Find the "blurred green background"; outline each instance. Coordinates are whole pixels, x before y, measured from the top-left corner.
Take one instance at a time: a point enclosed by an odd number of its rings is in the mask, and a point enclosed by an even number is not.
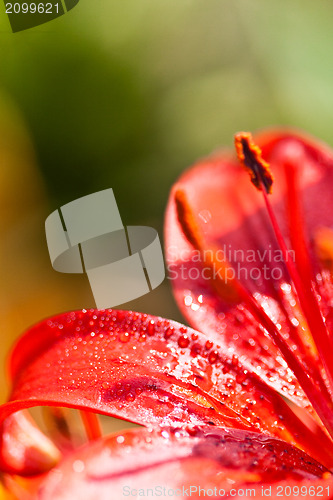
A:
[[[75,198],[109,187],[113,187],[124,224],[154,225],[162,236],[163,214],[170,187],[180,173],[198,158],[223,145],[231,146],[234,132],[242,129],[251,130],[273,125],[290,125],[302,128],[333,145],[331,126],[333,118],[333,57],[332,2],[317,0],[80,0],[79,4],[64,16],[34,29],[12,34],[3,4],[0,5],[0,259],[1,290],[0,295],[1,363],[14,338],[30,325],[46,316],[66,310],[95,305],[86,277],[55,273],[51,267],[45,242],[44,221],[50,212]],[[166,281],[162,287],[125,307],[180,319]]]

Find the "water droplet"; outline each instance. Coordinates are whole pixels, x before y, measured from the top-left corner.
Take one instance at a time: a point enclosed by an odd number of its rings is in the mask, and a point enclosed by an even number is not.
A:
[[[201,352],[201,345],[198,343],[194,343],[191,348],[191,356],[195,357],[196,356],[200,354]]]
[[[191,296],[192,295],[187,295],[186,297],[185,295],[184,302],[185,306],[191,306],[193,300]]]
[[[155,324],[154,320],[151,320],[148,325],[147,330],[148,336],[149,334],[151,336],[155,334]]]
[[[235,322],[239,324],[241,324],[244,320],[244,318],[243,314],[239,313],[237,313],[235,317]]]
[[[198,435],[199,431],[200,432],[198,427],[194,426],[188,426],[186,429],[186,430],[190,436],[194,437],[194,436]]]
[[[217,361],[218,357],[218,353],[217,351],[213,351],[209,353],[208,360],[210,364],[214,364]]]
[[[281,290],[286,293],[290,293],[291,291],[291,285],[287,283],[283,283],[282,285],[281,283]]]
[[[179,337],[178,342],[179,347],[184,348],[188,347],[188,346],[190,342],[189,338],[185,335],[183,335]]]
[[[205,345],[205,347],[208,351],[209,350],[213,347],[213,342],[209,341],[207,341]]]
[[[125,398],[127,400],[125,401],[132,402],[135,400],[135,395],[132,393],[128,393]]]
[[[119,338],[120,342],[125,343],[127,343],[130,339],[130,334],[127,332],[122,332],[121,334],[120,332]]]
[[[170,327],[165,331],[164,337],[166,340],[170,338],[173,334],[174,332],[174,328]]]
[[[236,366],[234,367],[238,366],[239,362],[238,358],[234,355],[233,354],[231,362],[233,366]]]
[[[242,384],[244,383],[247,377],[245,373],[241,373],[236,375],[236,379],[237,383]]]
[[[200,305],[198,304],[192,303],[191,305],[191,309],[194,311],[198,311],[200,309]]]
[[[122,321],[125,317],[125,312],[123,311],[119,311],[119,310],[115,313],[117,313],[117,315],[114,319],[114,321],[119,320],[117,321]]]

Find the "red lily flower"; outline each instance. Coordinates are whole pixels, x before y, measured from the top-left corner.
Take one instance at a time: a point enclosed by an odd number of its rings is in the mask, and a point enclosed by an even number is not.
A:
[[[33,499],[105,499],[114,498],[150,496],[232,497],[253,496],[279,496],[330,497],[333,493],[333,482],[330,478],[333,465],[332,357],[331,268],[333,261],[330,214],[323,205],[328,202],[333,178],[333,156],[326,147],[294,132],[270,132],[256,138],[263,154],[246,133],[236,136],[238,158],[222,153],[200,163],[182,176],[171,193],[166,220],[166,252],[176,297],[185,315],[197,331],[174,322],[140,313],[108,310],[72,312],[54,317],[33,327],[18,341],[11,355],[10,372],[13,387],[9,401],[0,408],[2,425],[1,466],[8,480],[8,474],[40,475]],[[67,450],[57,438],[52,445],[27,419],[23,411],[34,406],[65,407],[80,409],[90,440],[84,447]],[[143,428],[101,438],[96,412],[141,424]],[[262,193],[252,187],[240,163],[250,172],[252,182]]]

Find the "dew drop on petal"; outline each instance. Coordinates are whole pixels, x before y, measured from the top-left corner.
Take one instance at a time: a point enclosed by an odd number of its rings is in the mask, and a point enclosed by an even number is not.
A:
[[[184,302],[185,306],[191,306],[193,300],[191,296],[192,295],[186,295],[184,299]]]
[[[173,327],[169,327],[171,328],[168,328],[164,334],[164,338],[167,339],[168,339],[172,336],[174,332],[174,328]]]
[[[155,334],[155,321],[153,320],[151,320],[148,325],[147,330],[148,335],[151,336]]]
[[[194,343],[191,348],[191,356],[195,357],[196,356],[200,354],[201,352],[201,345],[198,343]]]
[[[130,334],[127,332],[122,332],[121,334],[120,332],[119,338],[120,342],[125,343],[127,343],[130,339]]]
[[[208,351],[209,350],[213,347],[213,342],[209,341],[207,341],[205,345],[205,347]]]
[[[208,360],[210,364],[214,364],[217,360],[218,359],[218,355],[217,351],[212,351],[209,353]]]
[[[178,342],[179,347],[184,348],[188,347],[188,346],[190,342],[189,338],[185,335],[183,335],[179,337]]]
[[[131,402],[133,402],[135,399],[135,395],[131,393],[128,393],[125,397],[126,401]]]

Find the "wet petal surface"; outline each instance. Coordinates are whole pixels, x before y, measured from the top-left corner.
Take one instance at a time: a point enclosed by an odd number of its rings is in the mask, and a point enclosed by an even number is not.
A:
[[[133,430],[109,437],[88,445],[69,457],[47,477],[46,481],[40,486],[37,498],[44,500],[51,498],[55,500],[77,498],[85,500],[98,498],[101,500],[110,498],[110,490],[114,499],[122,498],[126,495],[136,498],[148,495],[148,491],[164,496],[171,496],[171,492],[180,491],[179,496],[189,494],[193,498],[201,498],[204,490],[211,492],[215,498],[247,488],[252,490],[263,484],[267,489],[269,484],[273,485],[282,479],[291,481],[314,480],[323,476],[325,469],[302,452],[283,442],[254,433],[229,429],[212,431],[206,428],[199,428],[190,430],[165,428],[160,430],[145,429]]]
[[[244,368],[240,360],[202,334],[177,323],[143,314],[121,311],[99,311],[92,310],[73,312],[57,316],[41,323],[30,329],[20,340],[13,351],[11,361],[11,373],[13,381],[13,391],[9,402],[1,407],[0,416],[2,420],[12,413],[23,408],[46,405],[65,406],[95,411],[145,425],[150,424],[177,425],[184,424],[222,426],[261,431],[299,445],[318,458],[318,452],[324,454],[328,445],[322,437],[316,437],[293,415],[283,399],[256,376]]]

